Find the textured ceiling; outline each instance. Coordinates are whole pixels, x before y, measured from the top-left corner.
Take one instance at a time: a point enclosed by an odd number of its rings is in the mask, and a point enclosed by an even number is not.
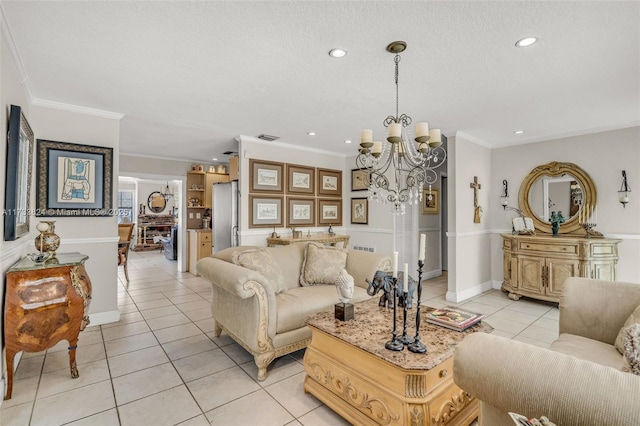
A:
[[[120,152],[199,160],[221,157],[223,151],[235,148],[234,136],[256,136],[262,133],[280,136],[283,143],[347,153],[355,152],[360,129],[372,127],[379,140],[383,136],[382,119],[395,112],[393,56],[384,50],[389,41],[404,40],[409,44],[400,64],[400,111],[451,134],[459,130],[494,147],[640,124],[640,2],[533,2],[408,2],[302,1],[280,2],[185,2],[1,1],[1,5],[33,98],[125,114],[121,124]],[[515,41],[532,34],[541,40],[530,48],[514,48]],[[346,48],[349,54],[343,59],[331,59],[326,53],[333,47]],[[512,133],[519,128],[526,132],[520,136]]]

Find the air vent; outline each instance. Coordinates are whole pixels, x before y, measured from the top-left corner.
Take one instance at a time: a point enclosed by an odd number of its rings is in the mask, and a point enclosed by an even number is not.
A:
[[[238,152],[236,151],[226,151],[222,153],[224,154],[222,155],[227,155],[238,154]]]
[[[256,137],[259,139],[261,139],[267,141],[274,141],[278,139],[279,139],[279,137],[265,134],[261,134]]]

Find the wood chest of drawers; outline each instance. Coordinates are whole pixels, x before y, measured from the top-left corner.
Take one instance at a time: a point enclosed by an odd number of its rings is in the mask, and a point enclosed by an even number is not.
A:
[[[23,258],[7,271],[6,280],[4,322],[4,340],[6,348],[7,378],[8,384],[5,399],[11,399],[15,355],[21,351],[36,352],[45,350],[66,339],[69,344],[69,363],[72,377],[76,379],[79,375],[76,365],[75,356],[79,332],[83,330],[89,322],[88,311],[91,298],[91,283],[83,264],[89,257],[79,253],[59,253],[56,257],[49,259],[42,265],[37,265],[28,258]]]

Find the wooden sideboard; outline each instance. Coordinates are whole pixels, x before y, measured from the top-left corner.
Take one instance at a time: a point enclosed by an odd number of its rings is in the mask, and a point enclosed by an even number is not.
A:
[[[288,245],[296,243],[314,241],[323,244],[329,244],[334,246],[338,243],[342,243],[344,248],[348,248],[350,236],[347,235],[312,234],[306,237],[303,233],[303,236],[299,238],[285,237],[279,237],[275,238],[271,237],[267,238],[267,245],[270,247],[274,247],[278,245]]]
[[[516,300],[524,296],[558,303],[566,278],[574,276],[606,280],[616,280],[618,253],[618,243],[622,240],[602,238],[586,238],[574,236],[531,235],[520,235],[502,234],[504,258],[504,278],[502,290],[508,292],[511,299]]]
[[[63,339],[69,342],[69,362],[72,378],[79,377],[75,356],[79,332],[83,330],[89,322],[88,311],[91,299],[91,283],[84,267],[87,256],[79,253],[58,253],[56,257],[48,259],[44,264],[37,264],[26,257],[17,262],[7,271],[6,279],[4,319],[4,340],[6,347],[7,387],[5,399],[11,398],[15,354],[22,351],[37,352],[50,348]]]

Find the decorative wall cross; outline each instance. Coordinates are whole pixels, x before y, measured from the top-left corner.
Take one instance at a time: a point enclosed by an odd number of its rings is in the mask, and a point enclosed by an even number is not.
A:
[[[470,188],[474,189],[474,223],[480,223],[481,221],[481,216],[482,208],[479,206],[478,201],[478,190],[481,189],[481,184],[478,183],[478,179],[477,176],[474,176],[474,181],[470,184]]]

